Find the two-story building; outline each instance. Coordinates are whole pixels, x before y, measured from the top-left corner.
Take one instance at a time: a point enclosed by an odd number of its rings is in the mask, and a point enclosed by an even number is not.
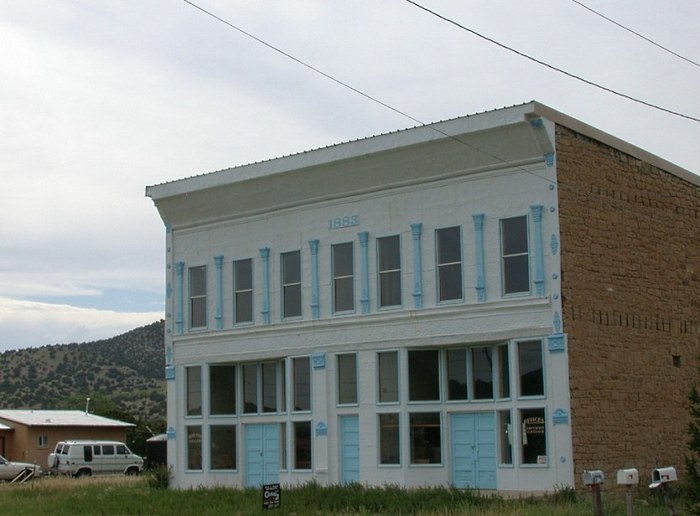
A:
[[[166,226],[166,372],[168,395],[168,455],[177,488],[204,485],[256,486],[265,483],[349,483],[456,486],[483,489],[538,491],[578,483],[582,470],[639,467],[642,476],[659,462],[681,466],[687,414],[684,402],[692,383],[697,380],[700,180],[698,176],[538,103],[523,104],[147,187]]]

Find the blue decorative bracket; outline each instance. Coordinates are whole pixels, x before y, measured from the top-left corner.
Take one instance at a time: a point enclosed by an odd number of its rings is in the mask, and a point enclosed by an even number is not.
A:
[[[544,296],[545,291],[544,286],[544,270],[543,247],[542,220],[543,205],[532,205],[531,209],[534,225],[535,249],[535,280],[534,278],[536,295],[540,296]]]
[[[487,298],[486,296],[485,273],[484,246],[484,233],[483,228],[485,215],[481,213],[472,215],[475,232],[475,243],[476,277],[476,283],[475,287],[477,294],[477,298],[479,302],[485,302]]]
[[[184,301],[184,262],[180,261],[175,264],[177,297],[176,302],[176,331],[179,335],[184,333],[183,305]]]
[[[218,256],[214,257],[216,278],[216,291],[217,295],[216,302],[216,310],[215,317],[217,329],[223,329],[223,274],[222,270],[223,266],[223,254]]]
[[[362,313],[367,314],[370,312],[369,296],[369,274],[368,270],[369,266],[368,245],[368,232],[364,231],[358,233],[358,237],[360,244],[360,252],[362,276],[361,281],[362,286],[361,291],[361,298],[360,298],[362,309]]]
[[[569,425],[569,416],[566,410],[562,408],[558,408],[553,412],[552,420],[554,425]]]
[[[421,246],[422,223],[411,224],[411,228],[413,243],[414,282],[414,292],[413,290],[414,304],[415,308],[419,309],[423,307],[422,294],[422,269]]]
[[[312,319],[319,319],[320,315],[319,292],[318,252],[319,246],[319,242],[318,238],[313,240],[309,240],[310,251],[311,255],[311,303]]]
[[[261,313],[262,315],[264,324],[270,324],[270,280],[269,262],[270,248],[268,247],[259,249],[263,264],[263,300]]]
[[[325,422],[318,422],[316,425],[315,430],[315,434],[317,437],[320,436],[326,436],[327,434],[327,426]]]
[[[175,366],[171,365],[169,365],[165,367],[165,379],[168,380],[174,380],[176,375],[175,370]]]
[[[324,352],[316,352],[311,355],[312,365],[313,369],[324,369],[326,360]]]
[[[566,334],[562,333],[558,333],[547,336],[548,348],[551,353],[565,352],[566,347]]]

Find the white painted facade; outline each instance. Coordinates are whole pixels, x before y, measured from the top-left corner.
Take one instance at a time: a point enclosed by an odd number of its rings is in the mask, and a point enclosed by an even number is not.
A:
[[[262,482],[301,483],[314,479],[323,485],[353,480],[368,484],[445,485],[514,491],[536,491],[574,484],[571,436],[566,338],[561,329],[559,234],[553,123],[538,114],[539,104],[533,103],[376,137],[147,188],[167,227],[166,376],[168,380],[168,455],[177,488],[210,485],[243,486]],[[501,220],[526,217],[529,284],[525,292],[504,294]],[[461,298],[439,303],[436,229],[459,227]],[[276,364],[276,410],[245,414],[243,364]],[[397,306],[379,307],[378,238],[397,235],[400,242],[401,303]],[[353,310],[333,314],[332,245],[353,243]],[[281,253],[301,251],[301,317],[283,318]],[[212,365],[235,365],[235,414],[212,415],[210,381]],[[241,324],[234,322],[234,261],[251,259],[253,322]],[[520,345],[540,341],[542,393],[521,396]],[[254,455],[251,435],[277,427],[277,470],[252,478]],[[378,352],[398,352],[398,401],[379,403]],[[438,359],[438,393],[427,400],[410,399],[421,374],[414,361],[419,349]],[[189,268],[206,266],[206,325],[191,329]],[[355,354],[357,403],[338,404],[338,355]],[[448,350],[464,350],[468,396],[466,400],[449,400]],[[309,357],[311,410],[294,411],[294,357]],[[395,414],[398,419],[398,456],[381,465],[379,414]],[[219,452],[211,453],[213,426],[223,425],[235,435],[235,457],[231,467],[215,470]],[[412,434],[412,414],[435,415],[440,426],[431,430],[430,458],[417,458],[422,446]],[[489,354],[492,396],[475,400],[474,362],[482,351]],[[293,430],[298,422],[310,423],[311,465],[300,469],[294,467],[297,444]],[[187,371],[200,371],[201,413],[188,416]],[[528,432],[544,431],[546,443],[535,459],[522,457]],[[457,425],[482,424],[492,424],[477,438],[457,431]],[[341,427],[357,422],[357,445],[341,435]],[[472,447],[466,478],[456,447]],[[542,424],[521,421],[530,411],[542,411]],[[349,466],[352,453],[358,453],[359,468],[354,474]],[[510,414],[511,423],[505,435],[504,414]],[[506,362],[496,360],[507,349]],[[261,249],[270,250],[267,263]],[[505,440],[512,446],[509,459]]]

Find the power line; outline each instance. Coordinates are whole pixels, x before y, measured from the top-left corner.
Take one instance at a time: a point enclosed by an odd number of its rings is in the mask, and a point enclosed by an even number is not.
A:
[[[556,183],[550,179],[539,175],[518,165],[514,165],[509,161],[498,156],[485,151],[455,136],[436,128],[433,124],[426,123],[354,87],[307,63],[287,52],[250,33],[228,21],[205,9],[189,0],[183,0],[184,2],[251,39],[328,79],[354,92],[379,105],[416,123],[420,126],[428,128],[440,134],[495,160],[518,169],[550,183]]]
[[[615,90],[579,76],[538,59],[497,41],[474,30],[467,27],[412,0],[404,0],[408,3],[442,20],[474,35],[499,47],[547,68],[604,91],[646,106],[670,114],[697,122],[700,122],[700,118],[698,118],[668,109]]]
[[[620,23],[608,17],[597,11],[577,0],[570,0],[573,2],[596,15],[633,34],[639,37],[661,49],[671,54],[696,66],[700,67],[700,63],[699,63],[676,52],[631,29]]]

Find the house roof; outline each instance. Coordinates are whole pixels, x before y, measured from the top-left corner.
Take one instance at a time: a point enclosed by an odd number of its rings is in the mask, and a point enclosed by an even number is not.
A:
[[[417,145],[443,139],[466,135],[529,122],[537,118],[542,118],[563,126],[617,149],[695,184],[700,186],[700,177],[676,165],[631,144],[536,101],[531,102],[382,134],[249,164],[239,166],[146,187],[146,195],[156,202],[160,199],[181,195],[216,187],[275,175],[301,168],[312,167],[412,145]],[[508,159],[500,159],[503,163],[508,164]],[[477,153],[482,149],[472,147]]]
[[[0,424],[0,431],[5,430],[11,430],[11,427],[5,425],[1,423]]]
[[[10,409],[6,410],[0,410],[0,419],[28,426],[78,426],[101,427],[131,427],[135,426],[134,424],[104,417],[78,410],[19,410]],[[0,428],[4,425],[0,424]]]

